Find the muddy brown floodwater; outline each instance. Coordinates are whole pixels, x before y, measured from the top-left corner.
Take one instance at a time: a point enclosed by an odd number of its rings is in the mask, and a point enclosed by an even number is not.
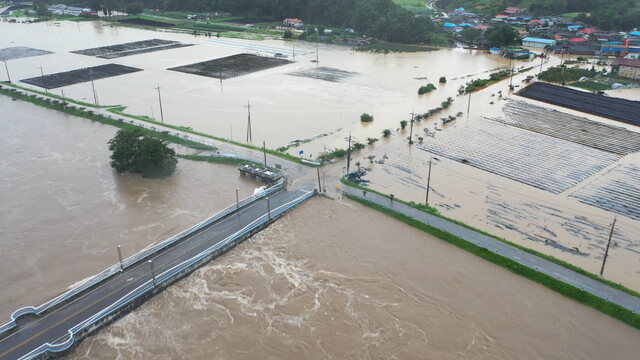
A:
[[[13,311],[28,305],[38,305],[64,291],[71,285],[96,273],[117,262],[116,245],[123,244],[123,256],[128,256],[193,225],[235,201],[235,187],[240,188],[240,194],[250,195],[257,184],[240,178],[235,167],[179,161],[177,172],[168,179],[154,180],[132,175],[118,175],[110,167],[107,141],[115,135],[116,128],[99,124],[0,96],[0,129],[0,200],[0,279],[3,290],[0,294],[0,323],[6,322]]]
[[[415,229],[353,202],[314,198],[254,237],[147,302],[138,309],[83,342],[69,359],[92,359],[407,359],[633,359],[640,351],[637,330]]]

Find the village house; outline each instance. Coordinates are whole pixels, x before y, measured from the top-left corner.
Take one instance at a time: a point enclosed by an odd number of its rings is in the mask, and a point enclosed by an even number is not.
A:
[[[284,25],[289,27],[300,28],[304,27],[304,24],[302,20],[297,18],[285,18],[282,23]]]
[[[612,72],[617,75],[635,80],[640,80],[640,60],[636,59],[617,58],[612,64]]]
[[[523,42],[523,46],[528,47],[540,48],[544,48],[547,46],[552,46],[556,44],[556,40],[547,39],[531,37],[527,37],[522,40]]]
[[[507,7],[507,8],[503,10],[503,13],[511,15],[521,14],[524,13],[525,10],[517,7]]]

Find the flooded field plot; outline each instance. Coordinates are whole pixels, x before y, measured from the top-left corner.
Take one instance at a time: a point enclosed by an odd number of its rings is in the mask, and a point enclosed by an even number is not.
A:
[[[98,66],[80,69],[37,77],[21,80],[22,82],[48,89],[52,89],[100,79],[141,71],[142,69],[116,64],[107,64]]]
[[[494,173],[556,194],[565,191],[620,158],[619,155],[602,151],[578,144],[488,121],[481,120],[467,126],[453,128],[439,134],[434,138],[419,146],[420,149]]]
[[[288,73],[288,75],[316,79],[333,82],[339,82],[347,79],[356,74],[356,73],[328,67],[317,67],[315,68],[308,68],[299,70],[294,72]]]
[[[640,101],[634,101],[601,95],[575,90],[560,86],[545,83],[535,82],[516,93],[521,96],[587,113],[612,119],[635,125],[640,126]]]
[[[503,109],[507,117],[490,119],[498,122],[573,142],[606,151],[622,155],[640,151],[640,134],[623,128],[593,121],[586,118],[564,113],[519,101],[509,101]]]
[[[188,65],[171,68],[167,69],[182,72],[220,79],[227,79],[244,75],[291,63],[289,61],[277,58],[265,57],[249,54],[238,54],[230,56]]]
[[[44,55],[48,54],[52,54],[52,52],[26,47],[10,47],[6,48],[0,49],[0,61],[5,61],[22,58]]]
[[[640,219],[640,167],[632,164],[623,164],[610,170],[593,184],[586,186],[570,196],[584,203],[636,219]]]
[[[187,44],[176,41],[157,39],[152,39],[150,40],[146,40],[107,46],[75,51],[70,51],[73,53],[91,56],[106,59],[111,59],[145,53],[184,47],[188,46],[192,46],[192,44]]]

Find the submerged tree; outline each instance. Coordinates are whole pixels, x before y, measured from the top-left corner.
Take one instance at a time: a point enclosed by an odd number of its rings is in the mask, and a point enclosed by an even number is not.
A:
[[[167,146],[166,142],[149,136],[145,136],[139,129],[132,130],[124,129],[117,132],[115,137],[108,142],[109,148],[112,152],[111,159],[111,166],[119,173],[129,172],[134,173],[140,173],[143,177],[152,178],[163,178],[169,176],[175,171],[177,163],[177,159],[175,151]]]

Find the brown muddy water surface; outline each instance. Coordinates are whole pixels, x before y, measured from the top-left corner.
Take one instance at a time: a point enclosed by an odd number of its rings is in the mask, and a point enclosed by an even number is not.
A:
[[[235,167],[180,160],[175,174],[165,180],[147,179],[132,175],[119,175],[110,168],[107,141],[114,136],[117,129],[19,101],[13,102],[8,97],[0,96],[0,154],[0,200],[0,279],[3,290],[0,294],[0,324],[8,321],[11,313],[21,307],[29,305],[37,306],[65,290],[71,285],[96,273],[117,262],[116,245],[122,244],[125,257],[181,231],[208,217],[235,201],[235,187],[240,188],[240,193],[249,196],[258,184],[240,177]]]
[[[81,359],[431,359],[633,359],[640,350],[637,330],[417,230],[355,203],[314,198],[240,246],[171,287],[128,315],[83,342],[68,358]]]

